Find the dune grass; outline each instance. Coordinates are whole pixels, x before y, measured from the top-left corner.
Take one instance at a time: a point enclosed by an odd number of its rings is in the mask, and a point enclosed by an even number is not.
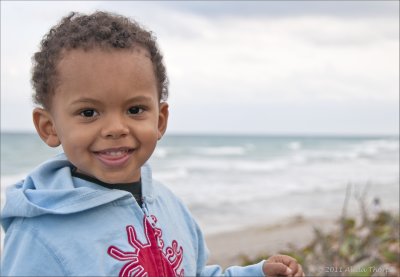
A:
[[[298,249],[292,246],[289,247],[290,251],[283,251],[280,253],[292,256],[298,260],[307,276],[400,276],[400,263],[399,214],[396,212],[392,212],[379,209],[380,200],[375,198],[373,202],[375,209],[371,210],[367,209],[366,200],[366,188],[362,195],[356,196],[360,207],[360,216],[356,217],[347,216],[347,206],[350,196],[350,186],[349,185],[343,208],[342,215],[337,221],[335,231],[324,233],[317,228],[314,228],[314,238],[309,244],[302,248]],[[265,255],[252,259],[243,256],[243,265],[251,264],[261,259],[266,259],[270,256],[266,252]]]

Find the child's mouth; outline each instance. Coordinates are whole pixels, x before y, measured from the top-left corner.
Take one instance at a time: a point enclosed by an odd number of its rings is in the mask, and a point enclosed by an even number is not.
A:
[[[134,151],[134,149],[130,148],[122,147],[124,148],[119,148],[107,149],[100,151],[98,151],[94,152],[97,157],[102,163],[108,167],[118,167],[124,165],[129,159]]]

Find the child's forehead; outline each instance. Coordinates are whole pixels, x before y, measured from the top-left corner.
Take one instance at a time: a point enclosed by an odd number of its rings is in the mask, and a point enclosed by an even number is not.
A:
[[[96,48],[88,50],[86,49],[75,49],[66,51],[59,61],[56,66],[57,82],[59,84],[71,78],[77,78],[77,75],[73,72],[80,72],[86,76],[92,76],[94,71],[103,72],[103,74],[107,74],[111,72],[118,72],[123,75],[130,74],[140,75],[146,79],[150,78],[152,81],[156,81],[154,66],[149,55],[149,51],[142,47],[134,47],[136,48],[124,49],[119,49],[115,50],[111,49],[104,49]]]
[[[61,53],[59,61],[59,65],[68,60],[74,60],[81,58],[81,57],[92,56],[96,55],[97,56],[123,55],[132,55],[132,54],[145,57],[151,61],[151,55],[149,50],[143,46],[139,45],[134,46],[129,48],[116,48],[94,47],[86,49],[84,48],[68,49],[64,49]]]
[[[149,84],[157,88],[157,80],[151,60],[148,56],[148,51],[143,48],[133,48],[135,49],[113,50],[94,49],[88,50],[80,49],[76,49],[66,52],[57,66],[57,82],[56,91],[71,91],[75,90],[80,91],[83,87],[101,89],[101,88],[121,86],[129,84],[131,86],[145,86]]]

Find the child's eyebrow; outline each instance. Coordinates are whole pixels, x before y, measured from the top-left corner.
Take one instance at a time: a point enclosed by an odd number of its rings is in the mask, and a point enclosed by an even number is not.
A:
[[[72,105],[80,104],[84,103],[93,104],[100,104],[103,102],[101,101],[93,98],[83,97],[81,98],[79,98],[71,102]],[[140,96],[136,96],[128,99],[124,102],[130,103],[137,102],[151,102],[154,100],[153,97],[141,95]]]
[[[140,96],[136,96],[131,98],[126,101],[128,102],[152,102],[154,100],[153,97],[141,95]]]
[[[79,98],[71,102],[72,105],[85,103],[96,104],[100,104],[101,102],[101,101],[91,98]]]

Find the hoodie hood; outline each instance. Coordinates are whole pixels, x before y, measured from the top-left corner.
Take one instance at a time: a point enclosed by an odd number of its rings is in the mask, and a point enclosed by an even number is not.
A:
[[[64,154],[60,154],[54,158],[40,165],[23,180],[7,189],[6,194],[6,202],[1,214],[1,224],[6,232],[14,217],[34,217],[46,214],[70,214],[79,212],[103,205],[122,198],[131,197],[130,193],[125,191],[108,189],[101,186],[76,177],[72,177],[71,172],[73,165],[69,162]],[[151,181],[151,169],[146,165],[141,168],[142,180],[142,192],[144,199],[150,201],[153,199]]]

